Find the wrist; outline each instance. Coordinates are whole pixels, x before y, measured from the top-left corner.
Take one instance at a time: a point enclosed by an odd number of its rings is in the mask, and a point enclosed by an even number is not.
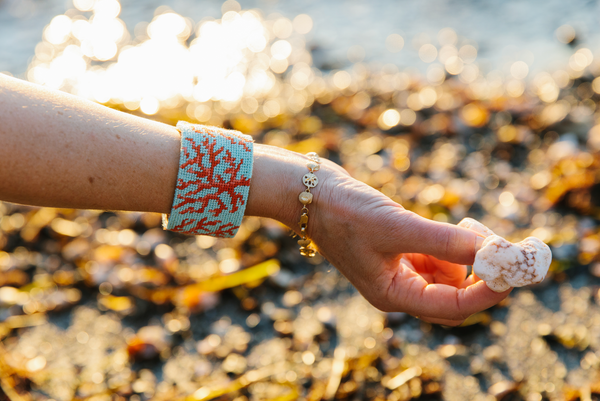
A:
[[[299,153],[267,145],[255,144],[254,155],[254,167],[246,211],[246,215],[272,218],[281,222],[295,231],[299,232],[298,223],[302,206],[299,200],[299,194],[306,189],[302,182],[302,177],[308,172],[307,163],[310,159],[306,156]],[[321,186],[331,172],[322,163],[321,170],[315,172],[320,181],[319,185],[311,190],[313,197],[312,203],[308,205],[310,217],[308,228],[309,236],[317,224],[314,212],[320,205]]]

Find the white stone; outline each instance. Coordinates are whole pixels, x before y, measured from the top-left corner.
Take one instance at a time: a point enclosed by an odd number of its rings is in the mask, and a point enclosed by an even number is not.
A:
[[[551,250],[544,242],[534,237],[529,237],[518,243],[512,243],[497,235],[491,235],[485,239],[480,250],[476,254],[473,271],[476,275],[485,281],[489,288],[496,292],[502,292],[512,287],[519,287],[540,282],[546,277],[552,258]]]
[[[465,218],[458,225],[476,232],[486,238],[482,244],[481,248],[476,254],[472,272],[485,281],[489,288],[496,292],[502,292],[512,287],[518,287],[541,282],[547,274],[552,258],[551,250],[544,242],[534,237],[529,237],[518,243],[512,243],[497,235],[486,226],[471,218]]]
[[[458,226],[466,228],[476,232],[487,238],[488,237],[495,234],[491,229],[474,219],[470,218],[463,218],[458,224]]]

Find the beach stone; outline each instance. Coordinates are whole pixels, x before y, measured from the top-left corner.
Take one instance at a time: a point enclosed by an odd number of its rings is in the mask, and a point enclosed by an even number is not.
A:
[[[529,237],[518,243],[512,243],[497,235],[491,235],[483,243],[481,249],[477,252],[473,266],[473,272],[485,281],[489,288],[496,292],[502,292],[512,287],[520,287],[540,282],[545,278],[552,260],[551,250],[544,242],[534,237]]]

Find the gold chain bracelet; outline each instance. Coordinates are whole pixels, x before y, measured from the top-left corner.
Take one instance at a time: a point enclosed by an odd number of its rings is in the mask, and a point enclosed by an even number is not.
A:
[[[316,249],[311,247],[312,241],[307,237],[308,214],[308,209],[307,205],[312,202],[313,196],[310,190],[318,185],[318,178],[314,173],[320,169],[320,157],[314,152],[310,152],[305,155],[311,160],[306,164],[310,172],[303,176],[302,181],[306,188],[307,189],[299,194],[299,200],[303,205],[299,222],[301,239],[297,241],[300,246],[300,255],[310,258],[314,257],[316,253]]]

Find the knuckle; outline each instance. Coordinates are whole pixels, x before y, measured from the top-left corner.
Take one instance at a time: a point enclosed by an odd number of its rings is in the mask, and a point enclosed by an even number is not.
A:
[[[452,314],[451,320],[457,320],[464,321],[472,314],[465,311],[464,302],[464,291],[463,291],[458,290],[456,294],[455,309]]]
[[[439,250],[440,254],[444,255],[448,255],[452,253],[453,249],[456,239],[456,232],[448,225],[444,225],[437,231],[437,242],[439,245]]]
[[[398,215],[401,221],[401,229],[398,233],[402,241],[410,242],[413,238],[426,236],[432,241],[436,241],[437,239],[433,233],[428,232],[424,228],[422,222],[423,218],[415,213],[408,210],[404,209],[399,211]]]

